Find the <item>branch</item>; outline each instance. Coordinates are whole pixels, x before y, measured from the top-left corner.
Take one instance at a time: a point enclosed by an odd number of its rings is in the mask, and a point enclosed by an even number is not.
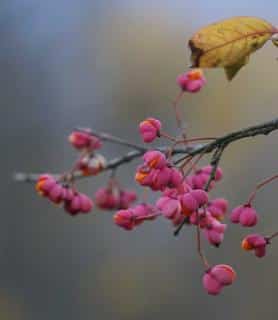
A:
[[[238,140],[249,137],[253,137],[257,135],[267,135],[273,131],[278,130],[278,118],[273,120],[259,125],[253,126],[233,132],[222,137],[216,139],[212,142],[202,146],[196,149],[189,153],[190,158],[196,155],[214,152],[210,163],[212,167],[212,171],[206,184],[204,189],[208,192],[211,182],[214,180],[216,171],[217,169],[223,153],[226,147],[231,143]],[[187,221],[186,217],[174,231],[174,236],[178,236],[183,227]],[[176,164],[180,162],[185,160],[188,156],[188,155],[176,161]]]
[[[107,163],[100,173],[107,171],[116,169],[121,166],[134,160],[141,156],[150,149],[146,148],[142,148],[142,150],[135,150],[131,151],[124,155],[113,159],[108,162]],[[17,182],[36,182],[39,177],[42,173],[31,173],[17,172],[13,175],[13,179]],[[195,148],[189,146],[186,148],[180,148],[174,149],[172,153],[173,155],[178,154],[183,154],[191,152]],[[84,176],[81,171],[77,171],[73,173],[73,179],[78,179],[85,178],[91,176]],[[166,152],[170,149],[167,147],[159,147],[158,150],[162,152]],[[58,179],[61,177],[61,174],[53,174],[54,177]]]
[[[222,147],[226,148],[231,143],[245,138],[252,137],[259,135],[267,135],[273,131],[278,130],[278,118],[258,125],[253,126],[230,133],[216,139],[212,142],[205,144],[194,150],[184,157],[180,159],[175,163],[185,160],[189,156],[193,157],[196,155],[203,153],[210,153],[215,150]]]
[[[189,157],[193,157],[200,154],[207,154],[218,150],[222,152],[215,152],[215,159],[211,160],[214,167],[214,174],[213,172],[210,178],[210,182],[213,180],[215,171],[225,148],[230,144],[234,142],[242,139],[259,135],[267,135],[273,131],[278,130],[278,118],[274,119],[274,120],[253,126],[230,133],[218,138],[211,142],[206,144],[199,144],[173,150],[173,154],[183,154],[184,156],[176,161],[175,164],[177,164]],[[103,140],[122,145],[132,148],[134,150],[129,152],[124,156],[113,159],[108,162],[102,171],[113,170],[143,155],[143,154],[150,149],[132,143],[123,139],[111,135],[107,133],[98,133],[94,131],[91,131],[93,135],[98,137]],[[40,174],[30,173],[19,173],[14,173],[14,180],[20,182],[35,182]],[[74,179],[79,179],[85,177],[81,172],[78,171],[73,174]],[[167,147],[155,148],[163,152],[166,152],[170,149]],[[56,174],[55,176],[58,178],[62,175]],[[79,128],[80,132],[86,129]]]
[[[98,132],[94,130],[90,129],[89,133],[94,136],[98,138],[103,141],[107,141],[112,143],[117,144],[124,146],[129,147],[133,149],[138,151],[145,152],[149,149],[140,145],[135,144],[123,139],[112,135],[108,133],[102,132]],[[75,130],[88,133],[88,129],[79,127],[78,126]]]

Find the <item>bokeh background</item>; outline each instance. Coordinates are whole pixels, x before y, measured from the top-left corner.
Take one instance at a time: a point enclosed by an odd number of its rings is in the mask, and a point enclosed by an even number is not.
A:
[[[136,124],[146,116],[160,117],[169,133],[175,133],[175,123],[170,104],[177,93],[175,79],[177,74],[186,70],[189,64],[189,51],[186,47],[187,40],[199,27],[223,18],[238,15],[260,16],[274,23],[278,22],[278,2],[274,0],[265,1],[181,0],[162,1],[154,0],[110,0],[0,0],[0,63],[1,143],[2,147],[1,166],[0,283],[0,320],[85,319],[203,319],[276,319],[278,315],[277,301],[278,289],[278,245],[275,240],[266,258],[258,261],[253,255],[240,251],[241,237],[248,232],[236,226],[229,229],[222,247],[218,249],[206,248],[211,263],[231,263],[238,272],[238,281],[217,298],[207,296],[203,290],[200,279],[203,270],[197,255],[192,230],[186,228],[177,239],[173,237],[170,223],[161,219],[129,233],[113,225],[111,213],[94,211],[91,215],[72,218],[36,195],[31,185],[12,182],[12,175],[16,170],[37,172],[46,171],[60,172],[70,167],[75,155],[66,139],[71,129],[77,125],[93,127],[139,142]],[[208,84],[200,94],[186,97],[182,105],[190,134],[214,136],[277,117],[278,50],[270,43],[252,57],[250,62],[231,83],[227,83],[222,70],[211,70],[206,73]],[[232,207],[244,201],[256,182],[276,172],[278,152],[275,133],[270,136],[237,143],[227,149],[221,162],[226,177],[214,194],[228,197]],[[262,217],[256,230],[269,233],[278,229],[277,204],[277,187],[275,183],[257,195],[256,206]],[[106,175],[81,182],[80,189],[92,195],[98,186],[106,184]],[[118,171],[124,186],[133,187],[133,164]],[[110,145],[103,151],[108,158],[124,153],[126,149]]]

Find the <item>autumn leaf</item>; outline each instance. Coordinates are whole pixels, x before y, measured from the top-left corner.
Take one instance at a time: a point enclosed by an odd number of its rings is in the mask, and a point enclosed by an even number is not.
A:
[[[228,80],[232,80],[241,68],[248,63],[250,55],[265,44],[267,40],[271,39],[276,46],[278,41],[277,39],[278,29],[268,22],[262,19],[253,17],[233,17],[207,26],[199,30],[189,41],[189,46],[191,50],[191,55],[192,67],[209,68],[223,67],[225,70]]]
[[[274,45],[278,47],[278,33],[277,33],[273,35],[271,39]]]

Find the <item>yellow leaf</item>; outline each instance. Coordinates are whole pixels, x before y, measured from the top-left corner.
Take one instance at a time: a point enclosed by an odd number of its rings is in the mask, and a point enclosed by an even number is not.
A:
[[[260,48],[274,35],[278,33],[278,29],[268,22],[262,19],[253,17],[233,17],[207,26],[199,30],[189,41],[189,46],[192,53],[191,55],[192,67],[209,68],[224,67],[228,80],[232,80],[233,78],[242,67],[247,64],[251,54]],[[275,40],[272,41],[275,45]]]
[[[277,33],[273,35],[271,39],[274,45],[278,47],[278,33]]]
[[[233,78],[241,68],[249,62],[250,55],[248,55],[241,60],[234,64],[230,66],[225,66],[224,69],[228,80],[231,81]]]

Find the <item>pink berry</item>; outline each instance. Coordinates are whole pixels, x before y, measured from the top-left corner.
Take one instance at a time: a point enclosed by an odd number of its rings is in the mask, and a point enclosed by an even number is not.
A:
[[[212,216],[218,220],[223,220],[228,208],[228,201],[222,198],[217,198],[213,200],[211,200],[208,204],[208,209]]]
[[[77,149],[85,149],[94,150],[99,149],[102,145],[101,141],[96,137],[92,135],[89,129],[86,131],[74,131],[70,134],[69,138],[69,142]]]
[[[159,215],[158,213],[153,206],[143,203],[136,206],[133,209],[132,208],[134,217],[135,225],[138,225],[148,220],[153,220]]]
[[[120,199],[119,200],[119,195],[110,188],[102,188],[98,189],[94,196],[95,202],[98,207],[102,209],[115,209],[118,207]]]
[[[236,274],[232,267],[228,265],[222,264],[212,267],[210,272],[211,276],[215,278],[221,285],[226,286],[230,285],[234,282],[236,278]]]
[[[155,150],[150,150],[145,153],[143,157],[144,163],[144,164],[150,168],[157,169],[162,169],[167,165],[167,161],[165,156],[162,152]]]
[[[201,88],[206,84],[206,80],[201,69],[193,69],[191,70],[178,76],[177,79],[177,83],[180,87],[182,91],[185,91],[193,93],[200,91]]]
[[[241,245],[243,249],[247,251],[252,250],[254,250],[256,256],[260,258],[266,255],[266,247],[269,243],[269,241],[263,236],[259,234],[251,234],[246,237],[243,240]]]
[[[183,176],[181,172],[179,170],[175,168],[171,168],[171,176],[168,184],[169,188],[177,188],[182,184],[183,180]]]
[[[164,216],[169,219],[175,219],[176,216],[181,214],[181,205],[179,200],[170,198],[171,197],[161,197],[156,203],[156,207],[162,212],[163,216]]]
[[[171,177],[171,169],[167,167],[165,167],[161,169],[156,171],[156,173],[152,178],[152,182],[150,186],[154,191],[158,191],[158,190],[162,191],[169,185]]]
[[[132,210],[131,209],[127,209],[125,210],[121,210],[116,213],[113,217],[115,224],[126,230],[132,230],[135,226],[134,214]]]
[[[44,175],[40,175],[38,179],[35,187],[38,193],[43,196],[48,196],[49,193],[54,186],[56,186],[57,183],[53,176],[52,176],[48,174],[42,174]]]
[[[197,202],[199,207],[200,207],[208,203],[208,196],[207,192],[204,192],[206,191],[199,189],[195,189],[197,190],[193,190],[190,192],[193,197],[195,198]]]
[[[120,193],[119,204],[119,208],[123,209],[127,209],[135,200],[136,202],[137,197],[136,193],[133,191],[121,190]]]
[[[78,193],[76,192],[73,197],[72,200],[68,201],[65,201],[64,206],[65,211],[72,215],[77,215],[79,212],[81,208],[81,203],[80,198]]]
[[[219,246],[222,242],[224,238],[224,233],[217,232],[216,230],[212,229],[204,229],[204,233],[206,237],[210,244],[214,245],[215,247],[219,247]]]
[[[93,201],[86,195],[81,193],[79,194],[80,202],[80,211],[83,213],[88,213],[92,210],[93,206]]]
[[[203,285],[205,289],[209,294],[214,295],[218,295],[221,291],[224,286],[228,286],[232,284],[235,280],[236,278],[236,274],[232,267],[228,265],[222,264],[220,264],[208,269],[205,273],[203,277]]]
[[[203,277],[202,283],[203,281],[203,286],[207,292],[208,294],[213,295],[218,295],[221,291],[223,286],[214,278],[209,274],[211,273],[206,272]]]
[[[60,203],[63,199],[63,188],[60,184],[56,183],[49,192],[48,195],[49,200],[50,200],[55,203]]]
[[[160,136],[161,122],[158,120],[154,118],[147,118],[146,120],[142,121],[139,125],[139,130],[142,138],[144,142],[149,143],[156,139],[156,138]]]
[[[82,172],[84,176],[95,175],[99,174],[105,167],[106,165],[106,160],[102,155],[98,154],[93,154],[93,156],[91,155],[87,155],[82,158],[79,162],[78,165],[78,169]]]
[[[208,202],[208,197],[207,193],[203,190],[193,190],[186,193],[180,197],[181,204],[184,215],[188,216],[190,215],[200,207],[204,205]]]
[[[231,222],[236,223],[240,223],[242,226],[247,227],[252,227],[256,225],[258,220],[258,216],[256,211],[255,209],[251,207],[252,206],[248,204],[246,205],[242,205],[237,207],[233,209],[230,215],[230,218]]]
[[[180,200],[183,214],[186,216],[189,216],[198,209],[199,206],[197,200],[192,196],[193,195],[189,192],[180,197]]]

